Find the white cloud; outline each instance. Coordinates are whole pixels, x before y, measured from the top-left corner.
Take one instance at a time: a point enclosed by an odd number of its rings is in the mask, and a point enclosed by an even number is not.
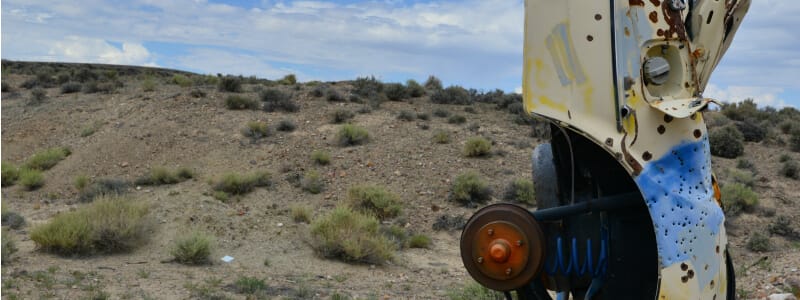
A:
[[[723,102],[733,103],[734,102],[740,102],[746,99],[753,99],[753,101],[761,107],[770,106],[780,108],[788,105],[786,101],[779,96],[784,92],[783,88],[752,86],[730,86],[722,88],[714,84],[708,84],[704,93],[704,97],[711,98]]]
[[[60,58],[67,61],[80,62],[88,62],[112,64],[135,65],[152,65],[151,55],[147,49],[140,44],[134,43],[124,42],[120,49],[101,39],[97,39],[73,36],[69,36],[62,40],[54,42],[48,52],[49,57]]]

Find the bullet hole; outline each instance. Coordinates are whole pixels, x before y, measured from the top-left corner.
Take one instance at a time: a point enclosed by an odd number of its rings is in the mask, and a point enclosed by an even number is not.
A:
[[[666,130],[665,126],[664,125],[660,125],[657,129],[658,133],[660,134],[664,134]]]
[[[643,153],[642,158],[646,161],[648,161],[652,159],[652,154],[648,151],[647,151]]]
[[[602,19],[602,15],[600,14],[595,14],[594,19],[598,21]]]
[[[670,123],[674,118],[671,116],[667,114],[664,115],[664,120],[666,123]]]
[[[694,137],[698,139],[702,137],[702,133],[701,130],[697,129],[695,130],[694,131]]]
[[[682,263],[681,266],[681,270],[684,271],[688,270],[688,265],[686,263]]]
[[[587,35],[587,41],[592,42],[594,38],[593,37],[592,35]]]

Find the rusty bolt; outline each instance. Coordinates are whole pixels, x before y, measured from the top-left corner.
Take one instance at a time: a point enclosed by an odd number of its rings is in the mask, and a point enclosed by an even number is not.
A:
[[[521,240],[517,240],[516,243],[517,246],[519,247],[523,245],[523,242]]]
[[[482,258],[484,257],[478,257],[477,260],[478,263],[481,264],[482,264],[484,259]]]
[[[488,235],[490,235],[490,236],[494,234],[494,230],[492,229],[488,229]]]
[[[508,275],[511,275],[512,271],[512,270],[511,268],[507,268],[505,272],[507,276]]]

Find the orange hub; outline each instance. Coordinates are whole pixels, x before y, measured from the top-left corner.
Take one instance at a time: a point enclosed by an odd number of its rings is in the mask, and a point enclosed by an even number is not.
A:
[[[509,204],[496,204],[484,208],[477,212],[470,220],[462,233],[461,244],[461,253],[464,264],[471,276],[477,281],[487,287],[495,290],[508,291],[521,287],[529,282],[540,271],[543,255],[543,235],[537,223],[527,210],[518,206]]]

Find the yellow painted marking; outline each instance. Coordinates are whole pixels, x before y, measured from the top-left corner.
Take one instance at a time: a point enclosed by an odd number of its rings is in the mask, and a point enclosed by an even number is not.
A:
[[[535,110],[536,106],[533,102],[533,92],[530,85],[531,77],[530,79],[532,63],[530,59],[525,59],[523,74],[523,104],[525,111],[530,112]]]
[[[539,102],[544,105],[548,107],[561,112],[566,113],[567,109],[565,105],[563,103],[557,102],[554,101],[546,96],[540,96],[539,98]]]
[[[586,86],[586,87],[583,92],[583,94],[585,110],[588,114],[592,114],[593,110],[592,105],[593,99],[592,97],[594,90],[592,86],[588,84],[588,80]]]
[[[544,79],[544,74],[541,73],[544,71],[544,66],[545,68],[543,61],[539,58],[538,57],[535,61],[536,74],[535,76],[536,84],[537,88],[541,89],[545,89],[548,86]],[[528,68],[528,66],[525,67]],[[551,72],[546,72],[549,73]]]
[[[640,96],[636,93],[635,89],[632,89],[629,91],[630,95],[628,98],[628,104],[632,107],[637,108],[641,102],[641,100]]]
[[[627,133],[630,134],[635,134],[636,132],[636,119],[635,115],[631,114],[627,118],[623,119],[623,126]]]

